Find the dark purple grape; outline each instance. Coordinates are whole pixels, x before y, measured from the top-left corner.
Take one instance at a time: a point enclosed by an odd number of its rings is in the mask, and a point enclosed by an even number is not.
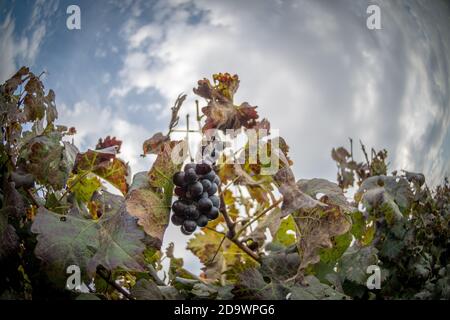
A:
[[[189,184],[195,183],[198,179],[198,177],[193,168],[191,168],[184,172],[186,173],[185,174],[184,181]]]
[[[214,195],[210,196],[209,198],[212,202],[213,206],[219,208],[220,206],[220,200],[218,196]]]
[[[181,187],[185,185],[185,173],[183,172],[178,172],[173,175],[173,182],[176,186],[180,186]]]
[[[210,188],[211,184],[211,182],[207,179],[202,179],[201,182],[202,185],[204,190],[208,190]]]
[[[175,191],[175,194],[179,197],[184,198],[186,194],[186,192],[185,188],[181,187],[176,187],[174,193]]]
[[[196,173],[200,175],[203,175],[209,173],[212,169],[210,165],[206,163],[200,163],[196,165]]]
[[[184,170],[187,174],[187,171],[191,170],[189,169],[194,169],[195,172],[196,164],[194,163],[189,163],[185,165]]]
[[[196,221],[190,220],[185,220],[183,224],[183,226],[184,230],[191,233],[194,232],[197,226],[197,225]]]
[[[175,226],[179,226],[183,224],[184,220],[184,218],[178,215],[174,214],[171,217],[171,221]]]
[[[210,188],[207,191],[210,196],[214,195],[218,190],[218,188],[216,184],[214,183],[212,183]]]
[[[186,207],[186,206],[182,201],[178,200],[176,200],[172,205],[172,210],[177,214],[182,214]]]
[[[204,179],[206,179],[210,181],[211,182],[213,182],[215,177],[216,177],[216,175],[214,171],[210,171],[210,172],[204,175],[203,178]]]
[[[202,198],[209,198],[209,194],[207,192],[203,192],[203,193],[201,197]]]
[[[221,183],[219,178],[214,171],[212,166],[207,163],[190,163],[185,165],[184,171],[175,173],[173,177],[173,181],[176,186],[175,193],[179,198],[172,205],[172,209],[174,213],[171,217],[171,222],[175,225],[180,227],[182,233],[186,235],[190,235],[196,230],[197,226],[201,227],[205,227],[209,220],[215,220],[219,215],[219,209],[220,201],[218,197],[214,195],[218,190],[218,185]]]
[[[184,212],[186,219],[195,220],[199,217],[200,213],[196,206],[194,205],[189,205],[185,210]]]
[[[184,225],[181,225],[180,229],[183,234],[186,235],[190,235],[194,232],[189,232],[185,230]]]
[[[195,198],[201,196],[203,192],[203,187],[201,183],[197,181],[198,182],[192,183],[194,184],[189,185],[188,190],[191,196]]]
[[[204,215],[200,215],[198,219],[197,218],[196,222],[198,226],[199,227],[205,227],[208,223],[208,217],[207,217]]]
[[[200,211],[200,212],[205,213],[209,212],[213,205],[212,201],[208,198],[203,198],[198,201],[198,207]]]
[[[210,208],[212,209],[205,215],[207,216],[209,220],[213,220],[218,218],[219,214],[219,212],[218,208],[214,207]]]

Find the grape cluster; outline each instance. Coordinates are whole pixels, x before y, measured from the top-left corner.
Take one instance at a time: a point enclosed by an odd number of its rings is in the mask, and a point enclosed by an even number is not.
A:
[[[179,197],[172,205],[173,214],[171,218],[172,223],[177,226],[181,226],[181,230],[183,234],[188,235],[192,234],[197,227],[205,227],[209,221],[218,218],[219,214],[220,199],[216,194],[220,180],[210,165],[206,163],[190,163],[184,166],[184,170],[174,174],[173,181],[176,187],[175,194]]]

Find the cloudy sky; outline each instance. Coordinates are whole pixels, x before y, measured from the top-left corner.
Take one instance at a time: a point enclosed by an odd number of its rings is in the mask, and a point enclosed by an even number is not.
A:
[[[240,74],[241,83],[236,102],[246,101],[257,106],[262,117],[267,117],[289,144],[297,178],[321,177],[335,180],[336,168],[330,157],[330,148],[341,145],[348,146],[348,137],[362,140],[366,145],[389,150],[391,169],[404,169],[425,173],[431,186],[450,173],[450,2],[442,0],[423,1],[307,0],[244,0],[83,1],[12,1],[0,0],[0,81],[7,79],[20,65],[29,65],[36,74],[46,70],[45,84],[56,91],[61,124],[74,125],[78,131],[74,141],[83,149],[94,146],[99,137],[114,135],[124,140],[122,157],[129,162],[134,172],[148,169],[153,159],[139,157],[143,141],[157,131],[166,131],[170,107],[179,93],[188,93],[185,113],[194,110],[192,89],[198,79],[223,71]],[[366,27],[367,7],[372,4],[378,5],[381,13],[381,30],[370,30]],[[81,10],[81,30],[67,30],[67,6],[77,4]],[[183,242],[174,231],[169,239]],[[194,259],[188,259],[193,269],[198,267]],[[177,249],[184,252],[182,243]]]

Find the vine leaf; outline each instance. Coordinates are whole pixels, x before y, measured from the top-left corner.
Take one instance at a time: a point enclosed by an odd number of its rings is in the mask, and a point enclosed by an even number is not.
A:
[[[322,202],[333,205],[338,206],[347,212],[351,212],[357,209],[349,203],[346,198],[341,188],[336,184],[325,179],[314,178],[312,179],[301,179],[297,181],[297,185],[301,191],[313,197]]]
[[[13,94],[17,89],[17,88],[26,80],[22,78],[25,77],[29,75],[29,68],[24,66],[22,66],[15,74],[2,85],[2,91],[7,95]]]
[[[295,243],[296,239],[295,234],[296,229],[295,222],[292,216],[290,215],[289,215],[281,221],[281,222],[278,229],[275,234],[273,240],[273,242],[279,243],[287,247]],[[291,233],[287,232],[291,230]]]
[[[209,229],[202,229],[202,231],[195,234],[188,242],[187,249],[197,256],[204,265],[203,269],[203,276],[208,279],[217,279],[222,277],[224,272],[227,271],[228,278],[231,279],[236,274],[247,268],[255,266],[255,262],[244,252],[236,245],[227,239],[224,239],[224,235],[221,234]]]
[[[163,296],[160,290],[156,284],[153,281],[145,279],[141,279],[137,281],[137,283],[132,287],[131,291],[131,295],[137,299],[138,300],[163,300]]]
[[[74,165],[76,155],[78,151],[75,146],[67,142],[61,143],[61,134],[58,132],[50,132],[49,134],[37,136],[29,140],[21,149],[19,156],[18,165],[27,172],[33,175],[40,184],[48,184],[57,189],[62,189],[65,185]]]
[[[185,143],[184,141],[177,141],[175,142],[167,142],[163,144],[161,150],[148,174],[144,172],[137,173],[133,179],[132,187],[126,198],[126,203],[127,211],[133,216],[138,218],[138,223],[143,227],[145,232],[153,239],[157,248],[160,249],[163,241],[164,234],[169,222],[170,210],[174,186],[172,180],[174,173],[180,170],[182,163],[181,159],[174,161],[172,153],[175,147]]]
[[[100,139],[97,145],[97,149],[93,150],[90,149],[86,152],[77,154],[74,170],[75,173],[86,171],[91,172],[104,179],[120,190],[124,194],[126,194],[128,190],[128,184],[127,180],[129,175],[129,166],[123,161],[115,156],[120,152],[121,141],[119,141],[114,138],[107,137],[104,141]]]
[[[377,257],[378,250],[372,246],[362,247],[354,245],[349,247],[340,260],[337,269],[339,274],[341,275],[342,281],[347,280],[354,282],[361,285],[365,285],[368,275],[366,271],[368,266],[378,264],[378,255]]]
[[[333,257],[342,253],[347,243],[347,238],[338,238],[351,230],[351,221],[348,215],[356,209],[346,201],[343,191],[335,184],[323,179],[299,180],[297,184],[300,191],[313,198],[318,198],[321,194],[319,206],[312,208],[302,208],[293,214],[294,219],[300,235],[298,245],[302,260],[299,269],[299,274],[301,277],[303,270],[311,264],[317,264],[320,260],[320,249],[335,249],[334,253],[326,252],[328,257]]]
[[[19,245],[19,237],[18,237],[14,227],[10,224],[8,224],[8,219],[9,211],[14,207],[5,207],[0,210],[0,260],[4,258],[10,254],[16,251]]]
[[[292,171],[289,167],[283,167],[274,175],[274,180],[278,183],[278,187],[279,191],[283,196],[282,210],[281,217],[285,217],[290,214],[297,210],[302,209],[309,209],[321,206],[325,206],[323,204],[301,191],[298,185],[296,184],[294,175]]]
[[[148,139],[143,143],[143,155],[152,154],[157,154],[161,151],[161,147],[162,147],[164,143],[170,141],[170,137],[162,134],[163,133],[159,132],[155,134],[150,138]]]
[[[393,222],[401,220],[403,216],[402,213],[406,213],[413,198],[413,194],[408,180],[403,177],[389,176],[385,176],[381,175],[368,178],[363,182],[355,195],[355,199],[362,202],[369,211],[379,208],[383,208],[388,222],[392,224]]]
[[[89,213],[83,211],[77,207],[73,207],[67,215],[61,215],[50,211],[43,207],[39,208],[31,229],[32,232],[37,234],[37,242],[35,254],[55,276],[64,279],[66,275],[66,268],[70,265],[77,265],[83,270],[87,270],[87,274],[82,275],[86,278],[93,276],[98,265],[102,265],[109,270],[113,270],[119,267],[124,270],[135,271],[142,271],[144,245],[141,241],[144,237],[144,233],[138,228],[133,218],[126,213],[121,197],[104,192],[99,200],[103,205],[103,214],[98,220],[94,220],[89,217]]]
[[[81,174],[75,174],[77,175],[72,175],[69,179],[67,183],[70,190],[77,200],[82,202],[86,202],[90,201],[95,191],[99,189],[102,185],[99,179],[95,175],[89,176],[85,176]]]
[[[256,110],[257,106],[252,106],[245,102],[238,106],[234,105],[233,101],[234,95],[239,86],[239,79],[237,75],[232,76],[228,73],[222,74],[213,74],[214,85],[206,78],[198,81],[198,87],[193,89],[194,93],[206,99],[209,104],[201,109],[206,117],[205,124],[202,129],[204,132],[210,129],[217,129],[225,132],[227,129],[252,128],[257,125],[258,114]],[[262,126],[268,126],[266,120]]]
[[[273,238],[278,233],[281,221],[280,214],[281,216],[281,211],[279,207],[276,207],[268,213],[258,224],[255,229],[249,234],[248,238],[253,240],[253,241],[258,243],[259,247],[263,246],[266,239],[265,233],[268,228]]]
[[[304,278],[302,283],[294,282],[291,277],[295,275],[298,266],[300,262],[300,256],[296,253],[286,253],[283,249],[272,253],[262,259],[262,265],[260,269],[251,268],[244,271],[239,275],[239,280],[237,286],[237,290],[244,298],[251,299],[297,300],[338,299],[346,299],[346,296],[338,292],[329,286],[321,283],[317,278],[311,275]]]

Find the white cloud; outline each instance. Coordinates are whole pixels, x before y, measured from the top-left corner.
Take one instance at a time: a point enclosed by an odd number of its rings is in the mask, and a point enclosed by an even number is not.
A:
[[[15,71],[15,64],[14,60],[15,54],[15,45],[13,36],[14,32],[14,22],[9,14],[0,26],[0,46],[2,54],[0,56],[0,66],[1,64],[0,73],[0,83],[2,83],[12,75]]]
[[[70,126],[74,125],[77,129],[77,133],[74,137],[74,142],[82,150],[95,147],[99,138],[104,138],[107,136],[114,136],[123,141],[121,149],[120,157],[124,160],[129,163],[133,173],[150,169],[151,158],[142,158],[142,144],[145,139],[150,137],[151,133],[145,128],[125,120],[111,108],[107,106],[98,106],[90,104],[85,101],[80,101],[71,106],[64,104],[59,105],[59,114],[58,123]]]
[[[15,21],[9,13],[0,27],[0,48],[2,53],[0,59],[1,66],[0,71],[0,82],[2,82],[10,77],[16,70],[19,66],[19,60],[21,65],[25,65],[32,66],[38,54],[45,37],[49,18],[57,11],[59,0],[46,1],[40,0],[34,4],[30,20],[19,37],[15,33]]]
[[[360,138],[369,146],[386,147],[390,150],[392,169],[402,166],[438,177],[445,173],[444,167],[438,165],[439,151],[449,134],[442,129],[440,138],[432,141],[430,157],[426,161],[418,160],[417,144],[427,143],[423,134],[439,119],[431,114],[437,110],[448,109],[448,74],[438,75],[441,92],[447,93],[447,99],[437,103],[430,81],[429,59],[440,51],[436,44],[442,42],[443,49],[448,48],[448,40],[436,37],[436,31],[430,26],[440,7],[432,8],[426,15],[420,2],[379,3],[382,10],[383,31],[370,31],[365,28],[366,3],[343,2],[340,6],[333,2],[299,1],[220,1],[168,1],[155,4],[156,15],[153,22],[144,24],[133,18],[127,22],[124,34],[129,47],[120,74],[121,84],[112,90],[112,95],[124,96],[135,90],[139,92],[153,88],[170,102],[182,91],[190,93],[197,80],[216,72],[225,71],[238,73],[242,79],[237,101],[246,100],[259,106],[260,117],[269,117],[273,127],[278,128],[290,144],[295,170],[299,177],[317,176],[334,179],[335,167],[329,155],[332,146],[347,145],[347,137]],[[449,58],[445,54],[437,60],[450,68]],[[193,94],[186,104],[192,106]],[[414,81],[420,89],[412,87]],[[445,27],[445,19],[440,25]],[[417,34],[426,33],[421,38]]]

